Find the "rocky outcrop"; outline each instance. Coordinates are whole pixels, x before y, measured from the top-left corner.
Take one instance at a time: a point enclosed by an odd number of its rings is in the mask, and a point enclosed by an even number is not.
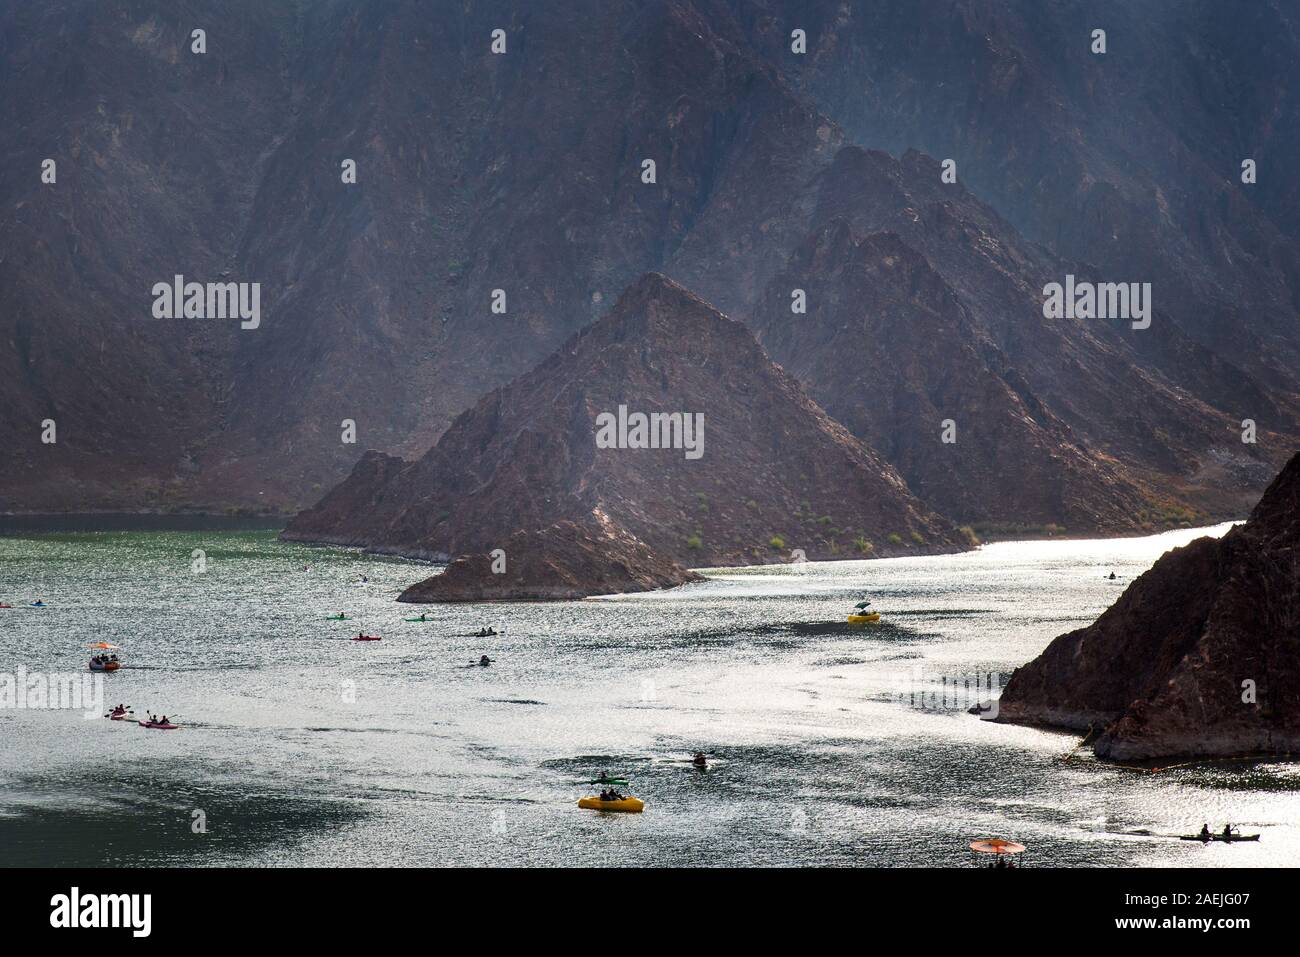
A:
[[[292,521],[282,535],[289,540],[351,544],[406,555],[435,558],[502,550],[521,531],[531,554],[544,550],[547,535],[531,536],[565,521],[580,529],[599,529],[598,542],[629,536],[669,562],[698,567],[815,559],[951,552],[965,546],[953,527],[916,499],[893,469],[816,405],[794,380],[769,360],[748,330],[660,274],[648,274],[629,287],[611,313],[574,337],[548,360],[464,413],[422,458],[410,464],[372,451],[346,481]],[[602,436],[603,424],[638,415],[674,415],[694,427],[694,435],[669,429],[659,447],[640,447],[634,434]]]
[[[702,576],[656,554],[643,543],[619,529],[599,528],[593,523],[584,527],[571,522],[561,522],[548,528],[511,535],[497,556],[481,553],[459,557],[441,573],[408,587],[397,600],[412,603],[544,600],[573,600],[595,595],[647,591],[703,580]]]
[[[1100,757],[1119,760],[1161,759],[1173,756],[1217,756],[1300,753],[1300,456],[1296,454],[1269,488],[1246,522],[1219,539],[1202,538],[1167,554],[1133,583],[1093,625],[1056,638],[1040,656],[1014,673],[1001,696],[998,720],[1098,732],[1093,748]]]

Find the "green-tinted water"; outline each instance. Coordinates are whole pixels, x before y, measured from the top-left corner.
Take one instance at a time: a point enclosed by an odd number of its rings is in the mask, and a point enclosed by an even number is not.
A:
[[[1299,778],[1291,765],[1201,766],[1151,775],[1108,767],[1083,756],[1064,762],[1076,738],[981,722],[966,714],[966,685],[1012,671],[1059,633],[1092,620],[1154,558],[1194,532],[1128,540],[998,544],[961,556],[712,571],[710,582],[664,593],[559,604],[427,607],[429,623],[405,622],[415,608],[392,601],[399,590],[433,571],[428,565],[279,544],[269,532],[153,532],[38,535],[0,539],[0,600],[20,607],[0,612],[0,673],[83,674],[92,641],[120,644],[126,667],[104,679],[106,701],[167,713],[184,727],[165,733],[70,710],[0,708],[0,844],[7,864],[854,864],[961,865],[971,838],[1000,834],[1029,844],[1032,864],[1293,865],[1300,859]],[[587,780],[603,768],[627,775],[648,809],[640,816],[601,815],[575,808]],[[1265,834],[1258,845],[1193,845],[1160,837],[1229,821]],[[885,615],[882,626],[856,630],[840,622],[865,593]],[[693,749],[708,751],[712,768],[701,774],[688,764]],[[504,633],[495,639],[470,637],[485,623]],[[363,629],[384,639],[370,644],[346,640]],[[490,669],[470,665],[484,652],[496,659]],[[206,552],[206,571],[195,571],[194,549]],[[325,621],[342,609],[354,620]]]

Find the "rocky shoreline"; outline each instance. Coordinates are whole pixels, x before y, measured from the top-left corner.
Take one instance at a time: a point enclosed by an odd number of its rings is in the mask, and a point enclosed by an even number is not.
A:
[[[1109,760],[1160,760],[1172,757],[1225,757],[1300,753],[1300,454],[1296,454],[1267,490],[1247,522],[1218,539],[1202,538],[1168,553],[1128,587],[1118,601],[1092,625],[1058,637],[1037,658],[1016,670],[1000,698],[997,721],[1095,732],[1094,753]]]
[[[705,579],[692,571],[654,554],[644,543],[623,532],[585,527],[564,521],[541,531],[516,533],[507,540],[497,557],[489,553],[463,556],[450,564],[443,572],[408,587],[397,600],[409,603],[575,600],[598,594],[629,593],[673,587]]]

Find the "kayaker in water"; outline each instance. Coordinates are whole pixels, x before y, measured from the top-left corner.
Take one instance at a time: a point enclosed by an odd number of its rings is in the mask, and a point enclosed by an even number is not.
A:
[[[1110,580],[1114,580],[1117,578],[1116,574],[1112,571],[1109,575],[1108,577]]]
[[[478,664],[483,667],[489,666],[492,660],[485,654],[480,657]]]
[[[697,751],[693,758],[693,764],[698,768],[702,769],[707,767],[707,760],[703,752],[699,752]]]
[[[1208,827],[1208,824],[1203,823],[1203,826],[1200,833],[1201,840],[1209,840],[1211,837],[1211,833]]]
[[[1225,824],[1222,834],[1223,839],[1230,839],[1234,836],[1233,829],[1231,824]]]

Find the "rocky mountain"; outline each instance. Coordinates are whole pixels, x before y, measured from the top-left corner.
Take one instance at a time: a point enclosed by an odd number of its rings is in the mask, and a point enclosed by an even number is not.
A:
[[[660,274],[648,274],[632,285],[609,314],[576,335],[537,368],[492,393],[457,419],[432,449],[414,463],[371,452],[345,482],[291,522],[281,537],[287,540],[340,543],[407,555],[438,558],[503,549],[518,531],[528,536],[563,521],[594,537],[630,536],[634,544],[681,565],[704,566],[956,551],[964,545],[952,527],[913,497],[895,471],[812,402],[797,383],[769,360],[748,330]],[[635,416],[678,416],[681,428],[669,421],[637,432]]]
[[[1099,733],[1093,746],[1098,756],[1119,760],[1161,759],[1173,756],[1222,756],[1293,753],[1300,749],[1300,511],[1300,456],[1298,452],[1268,489],[1246,522],[1220,539],[1202,538],[1168,553],[1129,586],[1119,600],[1092,625],[1056,638],[1037,659],[1016,670],[1001,696],[998,721],[1051,725]]]
[[[1137,527],[1146,501],[1125,470],[1108,458],[1095,455],[1040,399],[928,261],[892,232],[875,232],[858,239],[843,220],[834,220],[815,235],[794,256],[786,273],[774,281],[762,318],[764,344],[786,369],[810,385],[811,394],[834,416],[892,460],[917,494],[957,520],[980,523],[1062,524],[1071,529]],[[789,289],[805,288],[812,300],[807,317],[790,315]]]
[[[1148,330],[1132,330],[1128,322],[1042,317],[1042,285],[1070,273],[1098,281],[1091,267],[1066,263],[1025,240],[958,184],[944,184],[937,161],[911,151],[899,159],[849,146],[841,149],[817,183],[810,231],[752,309],[752,322],[773,357],[807,384],[820,403],[896,465],[916,491],[958,521],[981,523],[1062,523],[1074,530],[1150,529],[1153,517],[1189,506],[1210,515],[1240,515],[1249,509],[1262,476],[1272,474],[1288,446],[1274,434],[1255,447],[1243,446],[1232,409],[1252,409],[1262,422],[1286,417],[1257,381],[1186,337],[1168,315],[1157,311]],[[931,441],[948,419],[957,431],[946,448]],[[806,314],[791,310],[794,289],[806,295]],[[1206,480],[1209,462],[1222,462],[1222,471]]]
[[[959,178],[1027,236],[1069,260],[1088,262],[1112,278],[1151,281],[1162,308],[1199,343],[1261,380],[1294,394],[1300,347],[1300,193],[1288,170],[1300,138],[1300,10],[1285,0],[1264,0],[1244,6],[1209,0],[1133,4],[1119,0],[922,0],[904,5],[772,0],[732,0],[728,5],[750,43],[781,68],[784,77],[861,145],[899,153],[911,148],[956,161]],[[806,32],[807,54],[792,56],[790,31]],[[1254,161],[1253,182],[1243,182],[1244,161]],[[1104,53],[1093,33],[1104,30]]]
[[[1284,294],[1293,231],[1218,211],[1198,227],[1185,200],[1171,228],[1143,190],[1158,176],[1202,191],[1204,163],[1186,181],[1166,155],[1133,150],[1103,171],[1101,151],[1088,147],[1074,176],[1072,128],[1023,152],[1001,154],[1007,183],[961,151],[959,184],[941,184],[937,159],[904,150],[915,143],[947,156],[927,122],[901,123],[910,108],[975,136],[986,124],[1003,150],[1029,127],[1025,104],[1052,97],[1066,67],[1040,64],[1061,35],[1053,27],[1006,94],[1004,73],[972,53],[971,96],[939,111],[925,82],[937,70],[961,71],[986,26],[1030,45],[1033,11],[983,19],[956,2],[946,66],[921,49],[900,60],[918,26],[839,5],[713,0],[583,0],[506,5],[374,0],[211,4],[190,0],[54,0],[36,6],[0,0],[0,120],[4,125],[0,244],[0,509],[299,509],[333,486],[367,447],[413,460],[483,396],[531,368],[603,314],[638,275],[660,270],[748,325],[821,403],[959,521],[1045,523],[1105,531],[1240,514],[1294,444],[1300,407],[1284,334],[1296,325]],[[1160,291],[1151,329],[1041,320],[1041,287],[1065,275],[1143,279],[1134,238],[1118,258],[1048,234],[1059,185],[1062,215],[1076,215],[1074,184],[1127,169],[1122,236],[1155,235],[1154,250],[1179,249],[1169,229],[1193,230],[1200,250],[1168,266],[1176,278],[1204,261],[1209,279],[1179,298]],[[181,273],[190,281],[260,283],[263,316],[255,330],[221,319],[153,319],[151,289]],[[946,291],[910,290],[920,260],[879,289],[814,250],[839,220],[858,243],[887,232],[918,256]],[[862,44],[889,43],[896,36],[890,95],[872,89],[876,127],[841,92],[859,69],[885,89]],[[1198,144],[1227,123],[1243,137],[1265,129],[1262,103],[1240,115],[1198,98]],[[891,350],[889,380],[849,381],[827,358],[834,350]],[[1134,124],[1122,70],[1107,78],[1107,137]],[[813,289],[804,328],[782,330],[794,281]],[[1288,195],[1274,176],[1257,206],[1282,222]],[[929,446],[944,408],[960,429],[956,446]],[[790,19],[809,19],[810,54],[789,51]],[[896,310],[890,320],[861,309],[866,292]],[[1258,421],[1258,446],[1240,442],[1241,419]],[[1015,198],[1035,174],[1033,217]],[[1285,58],[1269,54],[1269,76],[1289,77]],[[1227,261],[1245,264],[1238,286],[1227,286]],[[43,160],[57,161],[57,182],[41,182]],[[58,442],[42,441],[45,420],[57,422]],[[1112,207],[1092,204],[1103,226]]]

